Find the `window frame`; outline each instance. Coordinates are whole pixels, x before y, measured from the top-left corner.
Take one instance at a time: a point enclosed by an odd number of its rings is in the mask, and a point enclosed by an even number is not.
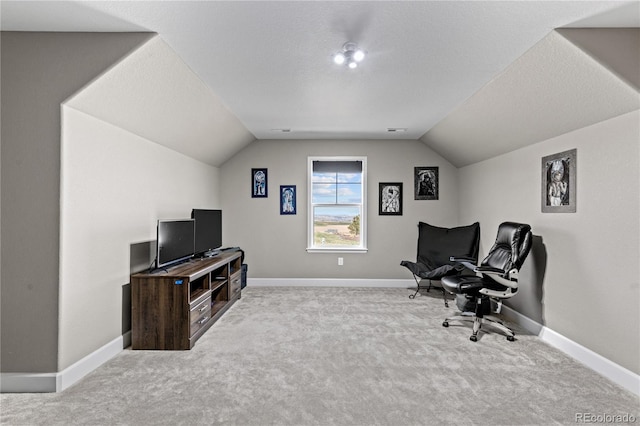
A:
[[[367,244],[367,156],[308,156],[307,184],[307,252],[312,253],[365,253],[368,251]],[[360,208],[361,212],[360,217],[360,245],[351,247],[350,246],[340,247],[319,247],[314,245],[314,207],[328,205],[323,203],[313,203],[313,161],[360,161],[362,164],[361,201]],[[339,205],[351,206],[359,204],[348,203],[343,204],[332,204],[332,206]]]

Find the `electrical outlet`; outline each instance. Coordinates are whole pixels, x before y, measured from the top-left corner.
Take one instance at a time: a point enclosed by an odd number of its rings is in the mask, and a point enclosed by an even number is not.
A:
[[[338,257],[338,264],[339,266],[343,266],[344,265],[344,261],[343,257]]]

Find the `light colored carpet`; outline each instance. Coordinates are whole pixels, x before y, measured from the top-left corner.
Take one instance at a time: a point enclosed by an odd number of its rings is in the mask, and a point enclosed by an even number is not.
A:
[[[124,351],[72,387],[58,394],[2,394],[0,422],[4,425],[110,425],[217,424],[240,425],[524,425],[576,424],[576,413],[619,415],[629,414],[640,420],[639,398],[532,336],[519,333],[515,342],[509,342],[500,334],[482,334],[477,344],[469,341],[470,325],[442,327],[442,319],[456,311],[455,304],[445,309],[439,292],[426,293],[410,301],[410,290],[353,288],[248,288],[243,291],[242,298],[209,330],[191,351]]]

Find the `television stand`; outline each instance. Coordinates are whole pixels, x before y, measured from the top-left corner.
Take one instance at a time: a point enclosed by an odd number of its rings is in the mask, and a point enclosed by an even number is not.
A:
[[[241,252],[224,252],[216,256],[196,262],[187,262],[167,269],[165,274],[147,272],[131,275],[132,321],[132,349],[159,350],[187,350],[192,348],[196,342],[241,296]]]

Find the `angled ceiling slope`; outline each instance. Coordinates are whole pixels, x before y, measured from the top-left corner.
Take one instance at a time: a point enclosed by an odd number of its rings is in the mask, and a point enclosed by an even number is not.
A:
[[[159,36],[155,36],[66,101],[65,105],[117,126],[151,141],[213,166],[219,166],[238,151],[256,139],[233,114],[224,106],[220,100],[191,70]]]
[[[258,139],[417,139],[555,28],[586,21],[591,26],[614,26],[618,21],[630,22],[640,0],[550,1],[332,1],[99,1],[87,0],[45,1],[1,0],[0,23],[5,30],[27,31],[145,31],[157,33],[207,85]],[[368,52],[366,61],[354,73],[335,66],[330,56],[347,41],[355,41]],[[402,128],[405,132],[388,132],[387,128]],[[276,129],[291,129],[283,134]]]
[[[565,28],[556,30],[565,38],[590,55],[599,62],[635,88],[640,91],[640,28]]]
[[[636,28],[598,29],[568,29],[552,32],[445,118],[428,131],[420,140],[458,167],[464,166],[488,159],[640,108],[638,63],[640,48],[640,29]]]

